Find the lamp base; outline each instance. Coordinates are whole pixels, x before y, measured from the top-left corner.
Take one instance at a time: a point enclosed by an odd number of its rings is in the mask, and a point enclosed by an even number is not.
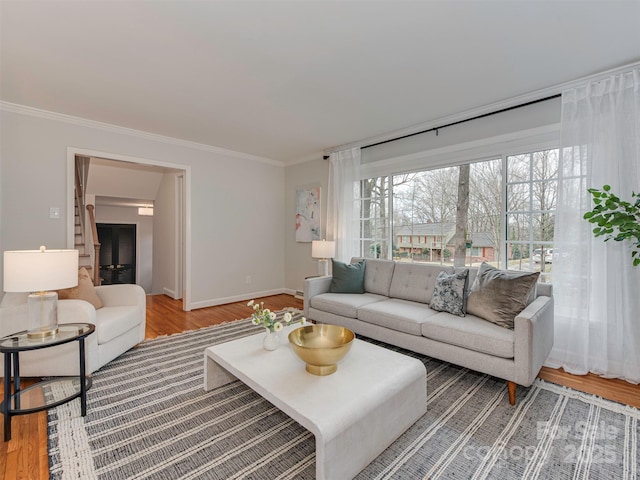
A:
[[[48,330],[29,331],[27,334],[27,338],[31,340],[42,340],[47,339],[53,337],[57,334],[59,330],[57,326],[53,330],[47,329]]]
[[[56,335],[58,331],[57,314],[57,306],[58,296],[56,292],[39,292],[28,295],[28,326],[27,337],[30,339],[41,340]]]
[[[318,262],[318,275],[321,276],[328,276],[328,259],[320,259]]]

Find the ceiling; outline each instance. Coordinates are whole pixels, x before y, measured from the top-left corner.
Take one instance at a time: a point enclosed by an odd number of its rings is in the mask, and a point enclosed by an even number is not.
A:
[[[165,173],[177,171],[161,167],[91,157],[86,186],[86,194],[95,195],[95,206],[141,207],[146,206],[153,206],[159,188]]]
[[[237,151],[290,164],[319,157],[324,150],[423,123],[552,86],[640,60],[640,1],[603,0],[403,1],[243,1],[199,0],[44,1],[0,0],[0,100]]]

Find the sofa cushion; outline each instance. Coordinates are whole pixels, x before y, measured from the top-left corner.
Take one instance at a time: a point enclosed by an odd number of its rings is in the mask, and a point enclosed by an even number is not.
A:
[[[348,293],[361,294],[365,292],[364,286],[365,266],[365,261],[348,264],[338,261],[332,259],[332,277],[329,291],[333,293]]]
[[[436,280],[436,284],[434,288],[431,301],[429,305],[431,309],[438,311],[445,312],[464,317],[466,312],[465,307],[466,290],[467,290],[468,269],[463,269],[453,274],[449,274],[443,271],[440,272]]]
[[[397,263],[394,271],[389,294],[390,297],[424,303],[430,303],[435,285],[437,277],[442,270],[451,275],[454,272],[452,267],[431,264],[409,263]]]
[[[439,313],[428,318],[421,326],[422,336],[435,340],[488,354],[505,358],[514,358],[514,352],[515,336],[514,331],[504,328],[480,318],[469,314],[464,318],[445,313]]]
[[[83,266],[78,272],[78,285],[67,289],[57,290],[58,298],[61,299],[75,299],[84,300],[92,304],[96,310],[103,307],[103,303],[96,293],[94,285],[88,272]]]
[[[358,309],[358,314],[357,318],[362,321],[410,334],[420,336],[422,331],[421,326],[426,319],[438,313],[432,310],[425,304],[399,299],[390,299],[366,305]]]
[[[375,302],[379,302],[387,299],[387,297],[368,293],[362,294],[322,293],[311,298],[310,307],[319,310],[329,313],[351,318],[357,318],[357,313],[358,309],[364,306]]]
[[[479,267],[455,267],[454,270],[456,273],[460,272],[464,270],[468,270],[468,275],[465,296],[465,311],[466,309],[466,300],[471,288],[474,283]]]
[[[365,279],[364,282],[366,292],[389,297],[389,290],[395,267],[395,262],[390,260],[366,259]]]
[[[496,269],[483,261],[478,272],[467,301],[467,312],[508,329],[514,329],[514,317],[523,310],[535,297],[535,285],[541,272],[527,272]]]
[[[127,332],[141,323],[142,318],[139,312],[139,306],[111,306],[96,310],[96,324],[97,340],[99,345],[104,344]]]

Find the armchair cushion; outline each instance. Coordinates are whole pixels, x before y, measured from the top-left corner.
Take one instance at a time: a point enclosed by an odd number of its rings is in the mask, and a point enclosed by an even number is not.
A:
[[[96,311],[96,322],[99,327],[97,330],[98,343],[100,345],[107,343],[135,327],[139,325],[142,320],[135,306],[113,306]]]
[[[84,300],[92,304],[96,310],[102,308],[103,304],[101,300],[95,292],[95,288],[88,272],[83,266],[78,272],[78,285],[75,287],[59,290],[57,291],[59,300],[68,299],[77,299]]]

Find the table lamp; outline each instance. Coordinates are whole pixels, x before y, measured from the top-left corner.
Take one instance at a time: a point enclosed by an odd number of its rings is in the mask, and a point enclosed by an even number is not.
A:
[[[312,258],[319,258],[318,265],[318,274],[321,276],[328,276],[328,258],[334,258],[335,254],[335,241],[329,241],[323,240],[321,241],[312,241]]]
[[[58,332],[57,311],[58,293],[49,290],[54,290],[72,287],[78,285],[78,260],[79,256],[77,250],[48,250],[43,246],[38,250],[4,251],[4,291],[9,292],[30,292],[28,299],[28,339],[43,339],[54,335]]]

